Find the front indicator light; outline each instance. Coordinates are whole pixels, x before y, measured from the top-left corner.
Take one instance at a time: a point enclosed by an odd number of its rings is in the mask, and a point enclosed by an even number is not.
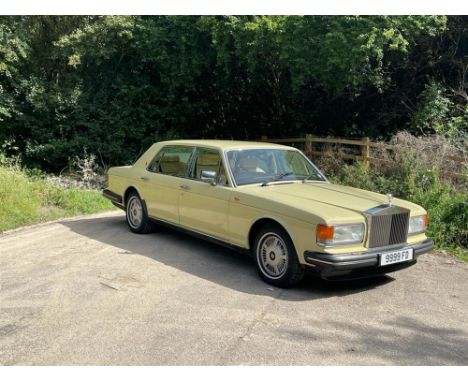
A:
[[[318,242],[326,243],[328,241],[332,241],[334,236],[334,226],[329,226],[320,224],[318,225],[317,226],[316,233],[316,237]]]

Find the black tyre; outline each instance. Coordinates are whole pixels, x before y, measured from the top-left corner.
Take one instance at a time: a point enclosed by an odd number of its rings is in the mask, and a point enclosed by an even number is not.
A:
[[[141,234],[150,232],[152,229],[152,225],[149,220],[145,205],[139,196],[137,192],[131,192],[126,201],[126,217],[127,223],[129,227],[132,232]]]
[[[285,288],[293,286],[299,282],[304,277],[304,267],[299,263],[294,246],[288,234],[279,226],[272,224],[268,224],[261,228],[257,234],[254,246],[252,250],[258,273],[263,280],[268,283],[276,286]]]

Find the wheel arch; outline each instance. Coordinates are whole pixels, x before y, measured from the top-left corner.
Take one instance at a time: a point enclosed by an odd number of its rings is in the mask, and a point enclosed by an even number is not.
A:
[[[283,222],[278,219],[271,217],[266,216],[258,219],[253,223],[249,231],[248,236],[248,240],[249,250],[253,250],[254,245],[257,233],[264,225],[271,224],[275,225],[284,231],[289,237],[297,253],[297,249],[296,244],[294,241],[294,237],[290,231]]]
[[[141,195],[137,188],[135,186],[131,185],[126,189],[124,194],[123,197],[123,202],[124,206],[126,206],[129,195],[133,192],[137,193],[140,198],[141,198]]]
[[[136,231],[129,225],[131,230],[136,233],[146,233],[151,232],[153,226],[150,222],[150,216],[149,218],[146,202],[143,198],[141,193],[137,187],[131,184],[124,192],[123,200],[122,200],[127,217],[127,224],[128,221],[127,201],[131,194],[135,193],[141,201],[142,207],[144,212],[144,216],[146,216],[147,223],[143,227],[141,230]]]
[[[143,204],[145,210],[147,214],[148,212],[145,198],[143,196],[138,187],[132,184],[133,185],[128,186],[124,193],[122,202],[125,208],[126,206],[127,200],[130,194],[133,192],[137,193],[137,194],[140,198]]]

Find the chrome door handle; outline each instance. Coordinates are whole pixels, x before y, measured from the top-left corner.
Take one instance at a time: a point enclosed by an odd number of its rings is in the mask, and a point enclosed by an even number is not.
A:
[[[148,181],[150,179],[148,177],[142,176],[140,179],[144,181]]]
[[[186,190],[190,190],[191,188],[190,186],[183,184],[179,186],[181,189]]]

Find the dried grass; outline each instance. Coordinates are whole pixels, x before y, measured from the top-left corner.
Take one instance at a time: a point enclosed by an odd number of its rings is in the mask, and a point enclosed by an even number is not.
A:
[[[374,171],[382,173],[397,171],[402,162],[411,157],[418,165],[429,170],[435,170],[445,180],[454,184],[466,184],[468,171],[468,139],[464,138],[454,141],[441,135],[423,136],[415,136],[405,131],[401,131],[393,136],[389,142],[373,142],[370,148],[369,156],[371,157],[370,163]],[[342,154],[361,156],[361,146],[347,146],[331,144],[323,144],[314,151],[322,150],[320,156],[314,156],[314,162],[329,176],[339,176],[345,170],[346,164],[352,164],[354,160],[343,159]],[[462,174],[458,178],[449,176],[452,174]]]
[[[394,162],[394,166],[401,162],[402,156],[411,156],[427,169],[434,170],[441,174],[445,172],[449,172],[461,174],[466,174],[468,162],[468,141],[465,137],[455,142],[441,135],[423,136],[415,136],[405,131],[401,131],[393,136],[389,143],[382,142],[378,142],[378,146],[371,148],[371,156],[377,158]],[[389,164],[382,163],[377,166],[388,166]]]

